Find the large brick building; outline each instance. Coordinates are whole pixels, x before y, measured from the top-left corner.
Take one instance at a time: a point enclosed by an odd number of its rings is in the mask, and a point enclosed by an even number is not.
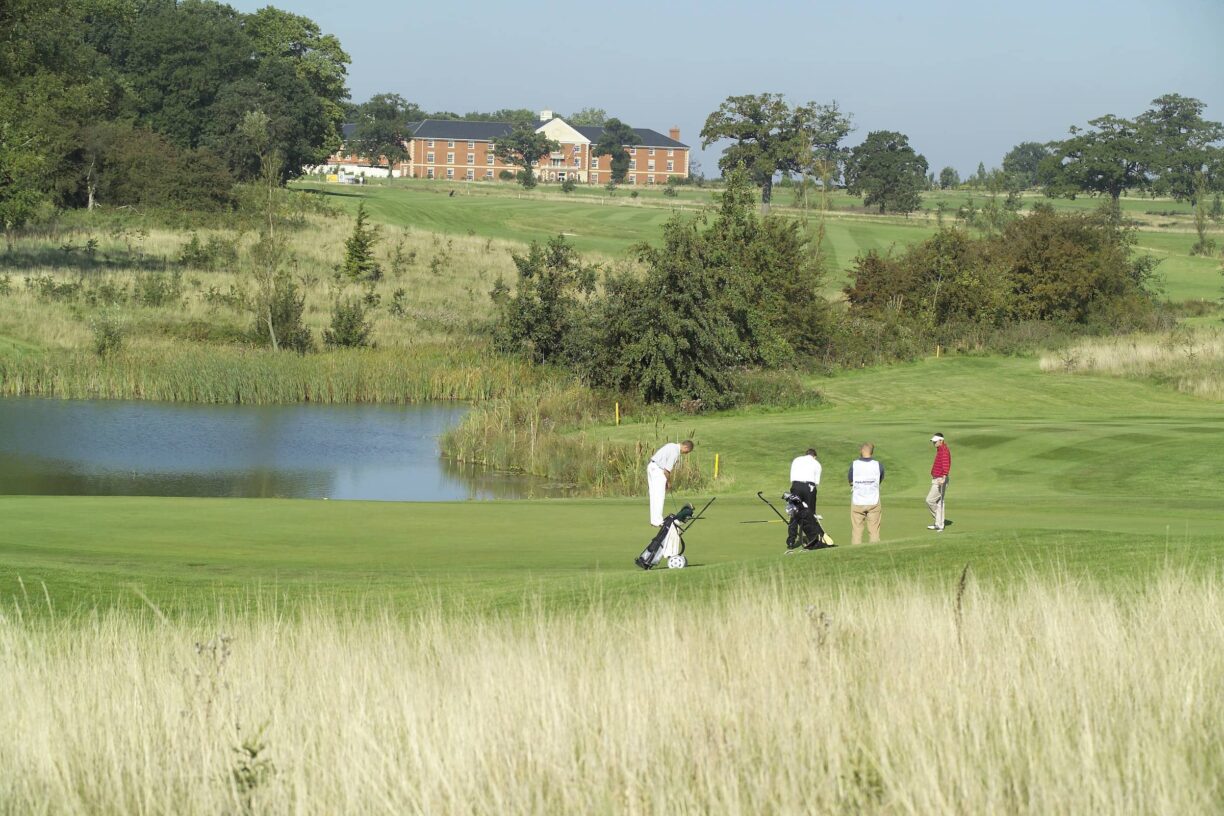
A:
[[[498,179],[502,172],[517,170],[494,156],[494,142],[513,130],[512,123],[428,119],[411,126],[411,137],[407,143],[409,161],[397,163],[390,171],[393,176],[481,181]],[[560,145],[560,150],[551,153],[538,162],[536,171],[541,180],[558,182],[573,179],[581,183],[605,184],[611,180],[610,156],[593,156],[592,150],[603,134],[603,127],[573,126],[545,111],[538,130]],[[650,129],[634,128],[642,144],[625,147],[630,153],[630,167],[624,183],[640,185],[664,184],[672,177],[686,178],[689,172],[689,147],[679,141],[679,128],[672,128],[667,136]],[[387,175],[387,160],[371,161],[342,148],[327,164],[339,169],[376,175]],[[345,136],[351,135],[353,126],[345,125]]]

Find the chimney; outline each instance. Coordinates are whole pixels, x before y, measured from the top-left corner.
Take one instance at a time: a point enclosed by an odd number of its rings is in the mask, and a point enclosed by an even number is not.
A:
[[[547,122],[551,121],[554,117],[553,111],[549,110],[541,110],[539,113],[539,121],[543,122]]]
[[[669,131],[669,136],[672,140],[679,141],[680,139],[680,131],[679,127],[672,127]]]

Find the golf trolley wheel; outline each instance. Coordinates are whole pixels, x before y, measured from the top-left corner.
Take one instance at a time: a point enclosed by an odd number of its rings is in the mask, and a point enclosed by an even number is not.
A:
[[[667,565],[669,569],[681,569],[687,566],[687,558],[683,555],[676,555],[668,558]]]

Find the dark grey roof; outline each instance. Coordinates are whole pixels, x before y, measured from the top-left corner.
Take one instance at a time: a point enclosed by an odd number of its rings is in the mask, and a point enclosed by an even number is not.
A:
[[[356,123],[344,123],[341,127],[341,132],[342,138],[346,140],[351,139],[357,127]]]
[[[633,128],[634,132],[640,137],[642,146],[660,148],[687,148],[689,146],[651,129]],[[604,127],[594,126],[572,126],[581,134],[593,142],[598,142],[604,131]]]
[[[459,120],[442,120],[426,119],[415,127],[413,134],[416,138],[490,141],[509,134],[513,129],[512,123]]]
[[[428,119],[412,125],[413,135],[417,138],[457,140],[491,141],[509,134],[514,128],[514,123],[459,120],[444,120]],[[633,128],[634,132],[640,137],[642,146],[661,148],[688,148],[689,146],[651,129]],[[593,126],[572,126],[577,132],[596,143],[603,135],[604,128]],[[344,138],[350,138],[356,125],[344,124]]]

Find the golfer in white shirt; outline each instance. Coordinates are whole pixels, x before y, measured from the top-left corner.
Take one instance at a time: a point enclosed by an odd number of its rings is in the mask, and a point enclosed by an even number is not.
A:
[[[686,455],[692,451],[694,444],[690,439],[680,443],[671,442],[664,445],[652,456],[647,468],[650,514],[650,522],[652,526],[659,527],[663,524],[664,515],[663,511],[666,492],[670,487],[671,476],[682,454]]]

